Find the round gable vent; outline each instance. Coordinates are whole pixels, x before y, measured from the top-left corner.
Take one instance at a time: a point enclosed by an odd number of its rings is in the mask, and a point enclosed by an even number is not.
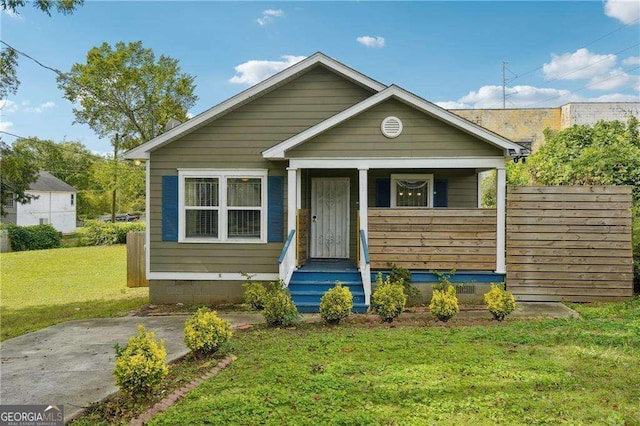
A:
[[[394,138],[400,135],[403,129],[402,121],[398,118],[393,116],[389,116],[383,120],[381,126],[381,130],[383,135],[389,138]]]

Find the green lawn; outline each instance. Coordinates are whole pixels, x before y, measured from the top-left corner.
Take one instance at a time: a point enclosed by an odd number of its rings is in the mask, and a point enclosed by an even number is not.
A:
[[[298,425],[337,424],[474,424],[478,425],[509,424],[640,424],[640,297],[631,302],[603,307],[578,306],[586,319],[552,320],[513,320],[506,324],[482,326],[367,328],[351,326],[330,327],[309,325],[291,329],[257,329],[234,336],[232,351],[240,357],[231,367],[191,392],[179,403],[151,421],[152,425],[203,424],[294,424]]]
[[[0,328],[2,341],[10,338],[67,320],[100,317],[120,316],[148,301],[148,288],[126,288],[126,246],[119,246],[85,247],[6,253],[0,254],[0,286],[1,294],[0,315],[1,319]]]

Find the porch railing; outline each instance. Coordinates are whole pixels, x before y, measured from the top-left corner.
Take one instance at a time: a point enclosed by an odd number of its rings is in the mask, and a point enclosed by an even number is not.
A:
[[[278,259],[279,269],[279,277],[282,281],[285,288],[288,286],[296,266],[295,251],[290,248],[295,235],[296,230],[291,230],[286,241],[284,246]]]
[[[359,265],[365,296],[365,304],[368,305],[370,304],[371,291],[371,283],[370,260],[369,252],[366,234],[364,230],[360,228],[360,247],[361,255],[359,258]]]

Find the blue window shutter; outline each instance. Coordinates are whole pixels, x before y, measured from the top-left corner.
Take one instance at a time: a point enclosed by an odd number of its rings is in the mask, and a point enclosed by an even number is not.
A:
[[[391,179],[389,178],[382,178],[376,180],[376,207],[390,207],[390,201]]]
[[[178,176],[162,176],[162,241],[178,241]]]
[[[448,181],[445,179],[435,179],[434,184],[434,207],[448,207]]]
[[[268,219],[267,242],[284,242],[284,176],[268,176]]]

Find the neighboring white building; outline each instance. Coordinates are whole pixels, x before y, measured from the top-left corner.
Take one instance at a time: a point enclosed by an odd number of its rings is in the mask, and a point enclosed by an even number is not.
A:
[[[76,219],[77,189],[57,178],[48,172],[44,171],[39,173],[36,181],[29,186],[27,193],[35,197],[28,203],[18,203],[12,193],[8,195],[5,207],[6,215],[2,217],[2,223],[12,223],[22,226],[45,224],[50,224],[59,231],[63,233],[73,233],[76,229]]]

